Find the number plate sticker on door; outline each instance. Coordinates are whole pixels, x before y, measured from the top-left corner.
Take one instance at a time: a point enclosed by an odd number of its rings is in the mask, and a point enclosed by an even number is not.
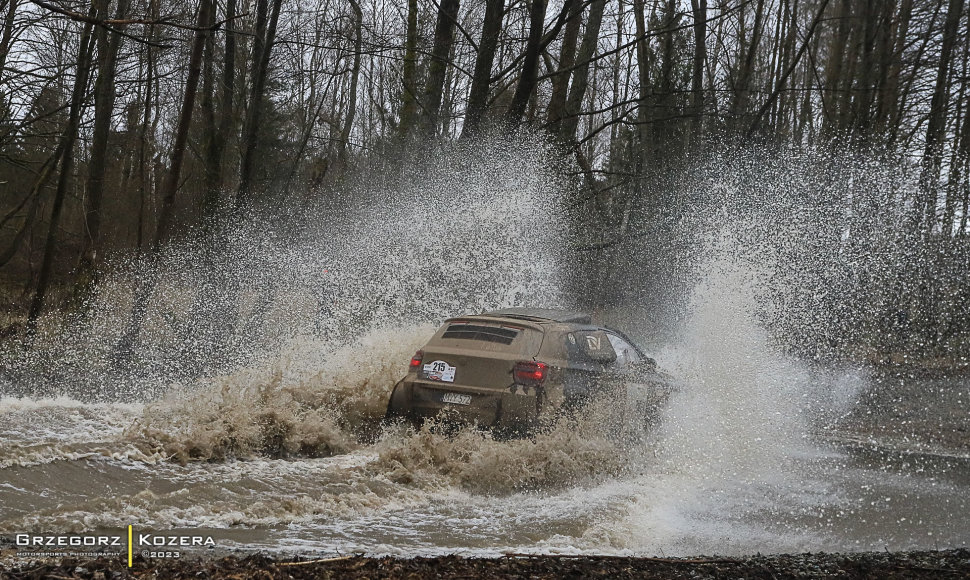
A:
[[[442,400],[444,403],[448,403],[464,405],[468,405],[471,403],[472,397],[469,395],[454,393],[444,393],[442,396]]]
[[[444,361],[438,360],[424,365],[423,368],[424,374],[427,379],[446,382],[454,382],[455,378],[456,367],[450,365]]]

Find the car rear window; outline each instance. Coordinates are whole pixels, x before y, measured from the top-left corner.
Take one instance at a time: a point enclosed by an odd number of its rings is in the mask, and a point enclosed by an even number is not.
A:
[[[465,339],[499,343],[509,345],[519,334],[519,330],[510,328],[491,326],[458,323],[449,325],[442,336],[445,339]]]

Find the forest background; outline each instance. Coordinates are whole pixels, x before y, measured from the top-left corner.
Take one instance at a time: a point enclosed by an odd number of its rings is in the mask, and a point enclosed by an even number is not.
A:
[[[816,356],[894,357],[900,353],[966,363],[970,332],[967,235],[970,198],[970,24],[965,0],[349,0],[0,0],[0,260],[5,336],[30,337],[44,312],[76,310],[115,257],[152,255],[173,239],[211,231],[254,208],[307,206],[338,194],[344,181],[372,164],[405,163],[431,147],[526,131],[550,142],[574,180],[569,250],[589,307],[607,308],[640,292],[644,282],[619,275],[644,252],[645,239],[666,250],[657,221],[673,203],[671,180],[731,150],[813,151],[819,159],[868,159],[903,169],[916,185],[875,192],[859,178],[831,184],[846,222],[833,225],[846,245],[887,236],[906,249],[908,258],[877,272],[843,272],[837,308],[815,293],[816,312],[831,312],[822,333],[798,334],[796,318],[786,332],[788,346]],[[149,298],[149,287],[134,302],[135,320]]]

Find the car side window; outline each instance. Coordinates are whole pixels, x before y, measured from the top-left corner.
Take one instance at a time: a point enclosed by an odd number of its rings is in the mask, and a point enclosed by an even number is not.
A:
[[[598,330],[580,330],[566,334],[564,338],[568,358],[572,361],[586,363],[590,362],[602,364],[610,364],[615,362],[617,357],[609,337],[605,332]]]
[[[616,354],[616,366],[620,368],[639,363],[641,358],[636,349],[626,341],[617,335],[611,333],[607,333],[607,337],[613,348]]]

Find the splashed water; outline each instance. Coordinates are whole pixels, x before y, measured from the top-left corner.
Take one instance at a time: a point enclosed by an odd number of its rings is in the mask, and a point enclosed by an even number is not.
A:
[[[449,316],[524,303],[556,305],[563,302],[557,276],[564,233],[559,207],[566,186],[547,161],[551,153],[541,142],[518,144],[500,142],[489,147],[461,144],[395,171],[379,166],[361,172],[358,179],[320,197],[319,203],[281,218],[279,210],[253,210],[254,216],[170,246],[159,257],[120,263],[107,275],[85,306],[65,319],[55,315],[40,323],[45,332],[8,373],[17,392],[38,396],[67,392],[83,398],[152,400],[174,383],[188,383],[202,375],[263,366],[285,355],[284,373],[315,372],[325,350],[356,343],[365,333],[377,328],[438,322]],[[129,331],[137,280],[159,279],[130,353],[119,353],[118,346]]]
[[[907,175],[895,168],[801,152],[775,156],[726,153],[687,173],[670,176],[670,209],[655,213],[655,234],[604,260],[629,260],[628,276],[615,284],[622,306],[602,312],[636,337],[669,337],[653,354],[680,385],[646,443],[616,442],[602,426],[609,400],[528,440],[498,441],[485,431],[463,430],[453,436],[379,425],[390,390],[411,357],[446,316],[516,305],[573,306],[566,225],[561,218],[569,188],[543,143],[462,144],[435,152],[426,163],[371,172],[301,215],[244,223],[173,246],[157,260],[121,264],[104,278],[83,311],[65,320],[49,318],[34,350],[4,367],[0,417],[0,535],[142,528],[181,534],[201,527],[223,547],[308,552],[499,554],[505,552],[688,554],[957,546],[970,536],[965,514],[970,462],[956,454],[920,454],[879,441],[846,449],[845,418],[880,409],[864,406],[866,393],[880,386],[872,371],[843,359],[832,364],[833,341],[861,353],[890,293],[841,280],[846,266],[882,282],[897,279],[884,268],[906,260],[903,243],[872,225],[893,221],[893,193],[910,187]],[[136,279],[156,271],[160,281],[130,358],[119,358],[115,346],[127,330]],[[864,182],[846,206],[845,182]],[[845,231],[872,226],[869,241]],[[958,377],[947,393],[970,392]],[[970,400],[965,394],[956,406],[965,413]]]

